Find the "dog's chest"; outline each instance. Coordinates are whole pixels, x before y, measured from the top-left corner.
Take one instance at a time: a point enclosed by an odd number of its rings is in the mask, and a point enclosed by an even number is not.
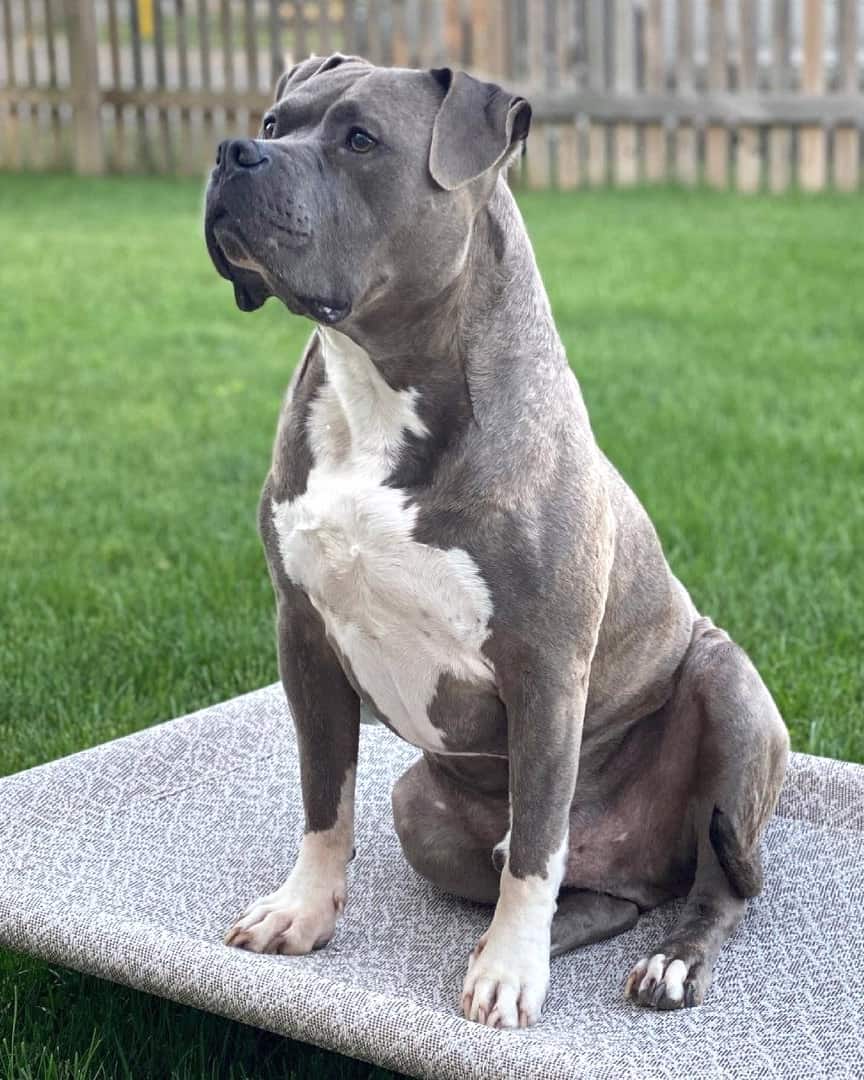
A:
[[[331,330],[322,335],[328,379],[308,411],[307,433],[314,457],[304,494],[272,507],[280,554],[287,576],[306,591],[343,659],[351,679],[402,738],[428,750],[459,751],[430,717],[442,675],[491,687],[495,675],[481,648],[489,633],[492,605],[489,592],[473,559],[462,549],[438,549],[412,539],[417,511],[401,490],[385,484],[403,449],[407,431],[421,439],[427,432],[416,411],[414,391],[394,391],[382,378],[364,351]]]

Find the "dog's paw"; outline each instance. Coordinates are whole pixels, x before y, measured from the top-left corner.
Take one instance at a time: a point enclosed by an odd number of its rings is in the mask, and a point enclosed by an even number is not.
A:
[[[694,1006],[702,1003],[705,988],[701,964],[663,953],[656,953],[648,957],[644,957],[637,962],[629,974],[624,987],[624,996],[640,1005],[660,1010],[671,1010]]]
[[[461,1003],[465,1017],[490,1027],[511,1028],[526,1027],[538,1021],[547,994],[549,979],[549,952],[548,943],[529,941],[507,941],[487,931],[479,940],[469,959],[468,968],[463,987]]]
[[[302,955],[324,946],[330,941],[335,932],[337,918],[346,904],[344,883],[299,888],[289,880],[279,890],[254,902],[228,931],[224,939],[225,944],[259,953],[278,953],[286,955]]]

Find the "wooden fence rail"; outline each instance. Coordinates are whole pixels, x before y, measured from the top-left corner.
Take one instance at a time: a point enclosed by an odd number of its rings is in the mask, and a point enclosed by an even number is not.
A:
[[[336,50],[364,55],[378,63],[427,67],[450,63],[519,90],[533,102],[535,121],[520,179],[533,187],[672,182],[754,190],[859,190],[862,167],[864,0],[0,0],[0,168],[73,169],[84,173],[147,171],[203,173],[221,137],[255,131],[277,78],[295,59]]]

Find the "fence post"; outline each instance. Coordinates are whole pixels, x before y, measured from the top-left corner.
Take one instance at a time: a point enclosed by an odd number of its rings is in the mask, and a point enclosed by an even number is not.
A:
[[[95,0],[65,0],[69,41],[71,85],[74,114],[74,156],[76,171],[84,175],[97,175],[105,172],[105,160],[100,118],[100,99],[98,65],[98,45]]]

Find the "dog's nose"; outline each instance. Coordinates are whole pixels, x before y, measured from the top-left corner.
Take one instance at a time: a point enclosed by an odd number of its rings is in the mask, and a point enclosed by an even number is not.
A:
[[[245,139],[224,140],[218,147],[216,159],[217,167],[221,167],[228,171],[232,171],[236,169],[250,169],[263,165],[269,160],[261,151],[256,141]]]

